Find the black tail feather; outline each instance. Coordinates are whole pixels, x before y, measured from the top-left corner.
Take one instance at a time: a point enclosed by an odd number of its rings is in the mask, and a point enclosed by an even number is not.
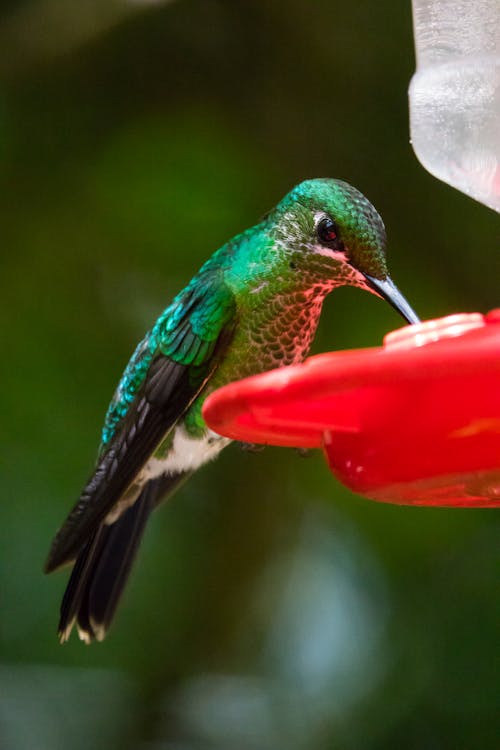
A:
[[[185,477],[180,474],[175,476],[166,477],[148,482],[134,504],[123,513],[113,524],[107,525],[103,523],[78,555],[71,574],[61,605],[58,633],[62,643],[68,639],[75,621],[81,639],[87,643],[104,638],[111,623],[122,594],[150,514],[166,492],[171,493]]]
[[[145,497],[141,498],[136,512],[125,518],[123,524],[114,524],[109,528],[108,537],[101,545],[102,552],[96,560],[92,584],[89,588],[87,601],[83,602],[86,610],[79,612],[86,615],[86,619],[94,631],[95,636],[100,640],[99,632],[104,635],[110,625],[133,563],[148,519],[153,506],[151,500],[151,492],[145,492]],[[121,550],[121,555],[116,553]]]

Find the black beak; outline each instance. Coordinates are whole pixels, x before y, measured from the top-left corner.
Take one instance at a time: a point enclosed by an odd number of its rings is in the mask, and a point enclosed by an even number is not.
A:
[[[368,284],[375,292],[379,296],[384,299],[396,310],[397,310],[406,321],[411,324],[420,323],[419,319],[404,297],[389,277],[383,280],[364,274]]]

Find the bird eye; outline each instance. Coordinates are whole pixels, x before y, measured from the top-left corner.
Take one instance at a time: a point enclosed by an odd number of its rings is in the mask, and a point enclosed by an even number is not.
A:
[[[317,235],[321,242],[325,244],[330,244],[334,242],[338,239],[338,231],[336,223],[332,219],[328,218],[324,218],[318,223],[316,231],[317,231]]]

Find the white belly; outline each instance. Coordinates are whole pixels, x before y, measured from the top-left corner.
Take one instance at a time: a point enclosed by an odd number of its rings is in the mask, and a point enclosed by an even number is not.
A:
[[[194,439],[187,434],[183,426],[176,426],[174,434],[173,443],[167,455],[162,460],[154,457],[150,458],[125,494],[113,507],[103,521],[107,524],[112,524],[121,516],[124,511],[136,501],[142,487],[146,481],[162,476],[193,471],[217,456],[221,450],[229,444],[231,440],[223,437],[209,429],[201,439]]]
[[[216,457],[231,441],[210,430],[201,438],[196,439],[189,436],[182,425],[175,427],[173,442],[167,455],[162,459],[151,457],[141,472],[141,479],[145,480],[155,478],[164,475],[170,475],[194,470]]]

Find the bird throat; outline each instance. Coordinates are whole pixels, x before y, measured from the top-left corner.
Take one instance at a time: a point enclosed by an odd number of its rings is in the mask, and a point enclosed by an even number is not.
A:
[[[316,331],[324,299],[329,290],[319,285],[313,289],[277,294],[267,294],[265,289],[259,290],[248,306],[241,306],[239,324],[233,340],[214,381],[242,378],[278,367],[299,363],[307,356]]]

